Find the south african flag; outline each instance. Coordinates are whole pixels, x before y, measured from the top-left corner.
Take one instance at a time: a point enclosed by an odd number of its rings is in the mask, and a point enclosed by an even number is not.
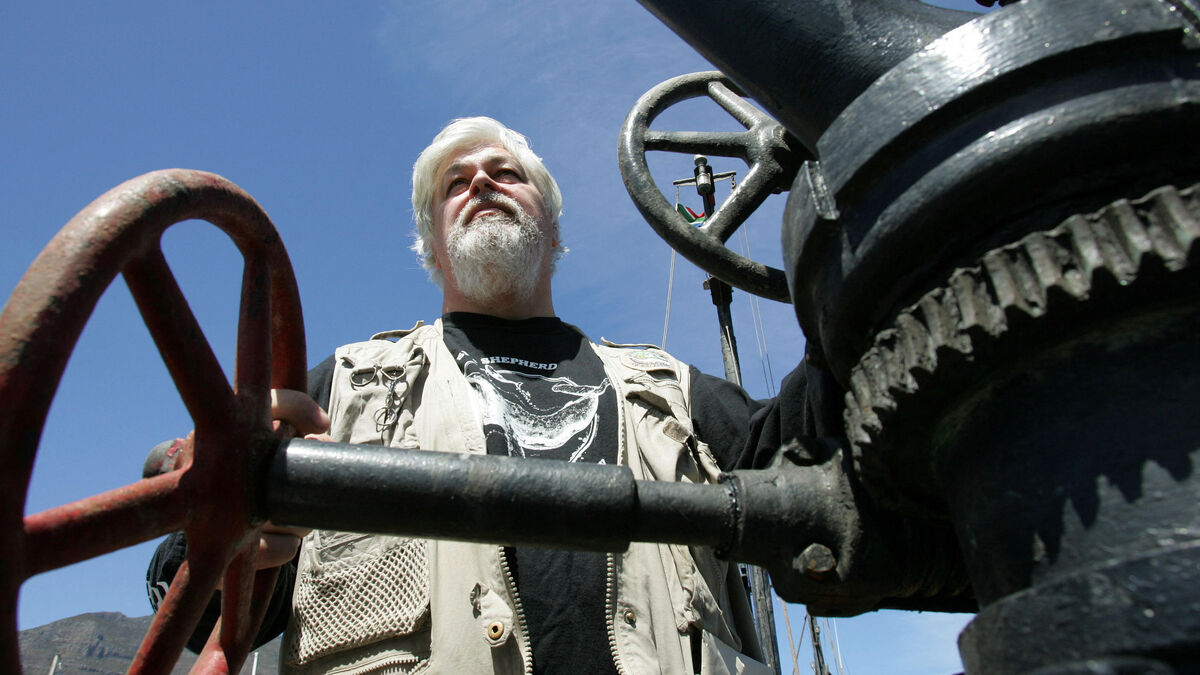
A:
[[[690,224],[696,225],[703,224],[706,220],[706,213],[700,213],[698,214],[688,207],[682,204],[677,204],[677,210],[685,219]]]

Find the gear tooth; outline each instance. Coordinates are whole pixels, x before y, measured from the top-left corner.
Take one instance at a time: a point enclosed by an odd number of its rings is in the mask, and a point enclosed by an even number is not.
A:
[[[874,375],[876,375],[875,386],[886,392],[887,397],[891,398],[894,391],[895,377],[898,369],[896,347],[897,333],[894,328],[884,330],[877,334],[877,339],[874,346],[874,351],[876,359]]]
[[[924,320],[924,324],[928,329],[931,342],[931,348],[934,352],[934,356],[936,360],[936,351],[938,347],[953,340],[955,321],[948,316],[942,302],[945,295],[940,288],[927,294],[918,301],[918,305]]]
[[[1043,233],[1034,233],[1022,240],[1017,261],[1014,266],[1020,279],[1024,295],[1029,306],[1031,315],[1040,316],[1047,311],[1048,290],[1062,285],[1063,279],[1061,267],[1055,263],[1051,252],[1054,246],[1053,241]]]
[[[968,333],[961,328],[965,325],[957,295],[951,288],[944,289],[938,289],[940,300],[939,304],[947,321],[949,332],[948,336],[944,343],[945,349],[939,348],[939,362],[945,358],[941,354],[947,350],[967,354],[971,352],[972,342]]]
[[[1080,269],[1079,261],[1072,256],[1073,245],[1068,234],[1063,229],[1061,238],[1050,239],[1048,252],[1060,272],[1059,283],[1046,286],[1047,307],[1052,303],[1075,303],[1087,300],[1091,291],[1090,279],[1091,275]]]
[[[856,366],[853,370],[851,374],[849,386],[846,397],[846,407],[861,411],[869,409],[871,401],[870,387],[866,377],[861,370],[861,368]]]
[[[908,371],[908,365],[911,360],[907,357],[904,332],[902,328],[898,327],[881,332],[876,342],[876,348],[881,362],[888,392],[890,397],[912,392],[916,390],[916,384]]]
[[[1143,253],[1151,249],[1150,242],[1140,220],[1128,200],[1119,200],[1102,210],[1097,218],[1091,222],[1105,260],[1102,269],[1107,272],[1122,286],[1131,282],[1135,276]]]
[[[908,380],[912,383],[911,390],[915,391],[919,386],[915,376],[917,372],[930,374],[935,370],[937,363],[934,341],[925,325],[911,313],[906,311],[901,313],[897,320],[897,324],[901,333],[904,358],[907,365],[907,372]]]
[[[870,422],[857,405],[850,405],[851,394],[846,394],[847,406],[843,413],[843,418],[848,439],[856,450],[870,445],[872,438],[869,428]],[[875,431],[879,430],[878,424],[874,424]]]
[[[1130,261],[1136,268],[1144,254],[1153,250],[1154,246],[1145,224],[1129,200],[1119,200],[1111,205],[1107,211],[1111,223],[1116,226],[1119,241],[1125,249]]]
[[[1095,271],[1103,267],[1105,262],[1104,256],[1098,239],[1091,225],[1086,218],[1080,215],[1072,215],[1059,227],[1068,233],[1077,269],[1073,275],[1074,279],[1073,286],[1077,290],[1079,299],[1085,299],[1090,292],[1092,279]]]
[[[1195,217],[1180,193],[1173,188],[1160,188],[1147,197],[1148,208],[1144,211],[1149,224],[1150,236],[1155,245],[1155,253],[1163,259],[1165,266],[1170,270],[1175,271],[1187,266],[1189,259],[1197,255],[1195,243],[1200,237],[1200,220]],[[1194,191],[1189,189],[1187,197],[1194,195]]]
[[[880,421],[874,410],[870,384],[868,376],[861,369],[857,368],[851,373],[850,391],[847,395],[847,417],[848,427],[857,432],[858,437],[869,439],[871,431],[877,431],[882,428]],[[849,424],[851,415],[854,419],[854,424]]]
[[[871,394],[871,408],[878,416],[879,412],[894,410],[895,402],[889,394],[890,389],[886,373],[886,365],[878,350],[872,348],[863,359],[864,371]]]
[[[1023,305],[1024,301],[1019,282],[1003,249],[990,251],[983,256],[983,269],[986,273],[986,281],[990,282],[991,290],[999,309]]]
[[[958,317],[956,329],[960,331],[977,326],[981,323],[978,317],[978,308],[975,302],[973,285],[973,281],[964,270],[957,270],[951,277],[949,281],[949,290],[951,290]]]
[[[976,278],[975,270],[959,269],[949,280],[956,299],[960,318],[959,330],[963,331],[969,336],[974,333],[982,332],[989,335],[997,335],[1003,332],[1005,327],[1004,315],[992,300],[986,285]]]
[[[1078,245],[1074,238],[1076,232],[1084,232],[1090,238],[1090,230],[1085,220],[1081,220],[1078,228],[1067,222],[1051,230],[1043,239],[1045,246],[1038,249],[1038,258],[1035,262],[1039,276],[1046,289],[1048,304],[1053,296],[1062,296],[1063,300],[1071,299],[1077,301],[1086,299],[1090,291],[1090,272],[1086,270],[1089,263],[1082,259],[1083,254],[1081,249],[1086,249],[1087,245]],[[1052,278],[1058,278],[1056,283],[1050,283]]]

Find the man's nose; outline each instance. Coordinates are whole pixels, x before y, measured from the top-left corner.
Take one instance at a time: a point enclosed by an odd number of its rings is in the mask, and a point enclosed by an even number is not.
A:
[[[497,186],[488,173],[481,169],[472,177],[471,186],[471,192],[472,196],[477,195],[483,192],[493,192],[497,191]]]

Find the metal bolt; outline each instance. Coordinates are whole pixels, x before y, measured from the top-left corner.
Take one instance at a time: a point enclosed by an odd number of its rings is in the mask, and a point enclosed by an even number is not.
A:
[[[799,571],[810,578],[820,581],[835,579],[836,575],[837,560],[829,548],[819,543],[812,543],[796,559],[796,566]]]

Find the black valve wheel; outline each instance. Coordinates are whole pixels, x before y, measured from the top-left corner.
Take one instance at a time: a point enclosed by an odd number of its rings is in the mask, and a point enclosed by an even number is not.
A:
[[[619,144],[619,167],[628,192],[644,218],[665,241],[688,260],[730,285],[762,297],[783,302],[791,302],[784,272],[737,254],[724,244],[769,194],[788,190],[805,152],[779,123],[749,103],[726,76],[715,70],[678,76],[654,87],[640,98],[623,123]],[[647,150],[741,158],[750,168],[726,201],[699,228],[688,223],[667,201],[651,176],[646,159]],[[721,132],[658,131],[648,128],[655,118],[672,105],[699,96],[708,96],[745,127],[745,131]]]

